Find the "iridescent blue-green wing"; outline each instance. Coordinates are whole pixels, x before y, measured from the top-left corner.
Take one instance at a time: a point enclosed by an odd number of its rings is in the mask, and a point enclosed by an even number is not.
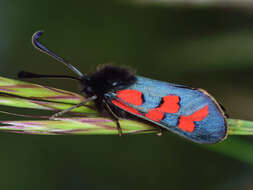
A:
[[[108,93],[107,95],[111,100],[112,105],[124,111],[162,127],[192,141],[200,143],[216,143],[224,139],[227,135],[227,124],[225,114],[214,98],[205,91],[201,89],[193,89],[180,85],[158,81],[143,77],[137,76],[137,82],[128,88],[122,89],[114,93]]]

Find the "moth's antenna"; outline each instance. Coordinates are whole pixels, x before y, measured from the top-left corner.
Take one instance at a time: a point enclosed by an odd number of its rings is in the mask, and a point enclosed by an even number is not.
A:
[[[83,74],[76,68],[61,57],[55,54],[55,53],[48,49],[42,44],[38,41],[39,37],[45,32],[43,31],[38,31],[34,33],[32,37],[32,43],[34,47],[44,53],[45,53],[55,59],[61,62],[62,63],[74,72],[81,78],[88,78]]]

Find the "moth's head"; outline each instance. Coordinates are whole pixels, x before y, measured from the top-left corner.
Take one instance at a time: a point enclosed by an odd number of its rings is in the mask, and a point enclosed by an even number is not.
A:
[[[103,96],[105,93],[123,88],[127,88],[126,87],[131,85],[136,82],[136,78],[134,72],[129,69],[116,66],[108,65],[103,65],[98,67],[96,72],[95,72],[89,76],[88,80],[85,81],[83,85],[84,85],[83,92],[89,95],[94,94],[98,95],[99,96]]]

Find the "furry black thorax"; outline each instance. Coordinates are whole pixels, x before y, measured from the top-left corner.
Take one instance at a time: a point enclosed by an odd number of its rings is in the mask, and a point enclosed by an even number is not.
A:
[[[86,78],[83,79],[81,83],[82,87],[81,92],[85,94],[86,97],[89,97],[95,95],[100,99],[104,99],[104,95],[109,92],[113,92],[127,87],[135,83],[137,79],[136,78],[133,72],[128,69],[116,66],[107,65],[103,65],[103,66],[98,67],[96,72],[92,73],[91,75]]]

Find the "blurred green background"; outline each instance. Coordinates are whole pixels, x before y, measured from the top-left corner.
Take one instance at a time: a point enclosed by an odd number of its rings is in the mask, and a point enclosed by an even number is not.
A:
[[[234,118],[253,120],[252,108],[253,102],[252,96],[253,52],[253,5],[241,6],[237,4],[233,6],[176,4],[147,4],[143,0],[141,4],[125,1],[73,1],[25,0],[0,1],[0,62],[1,76],[16,78],[17,71],[24,70],[43,74],[72,74],[63,65],[40,53],[31,46],[30,39],[35,31],[43,29],[45,33],[41,39],[43,43],[68,60],[83,72],[91,72],[98,64],[111,63],[130,66],[138,71],[139,75],[194,87],[200,87],[206,89],[218,99],[227,109],[230,116]],[[246,142],[248,150],[253,150],[253,139],[249,137],[228,137],[226,142],[215,145],[198,145],[187,141],[173,134],[169,133],[161,137],[154,135],[145,135],[121,137],[115,136],[49,136],[10,134],[1,134],[0,139],[1,148],[0,159],[0,189],[44,189],[80,190],[98,189],[109,190],[128,189],[196,189],[206,190],[219,189],[225,190],[244,189],[253,189],[252,179],[253,175],[253,155],[243,152],[245,145],[241,141]],[[78,92],[78,85],[72,81],[58,80],[37,80],[36,83],[74,91]],[[1,110],[10,110],[20,113],[27,113],[38,114],[38,111],[10,108],[2,106]],[[20,119],[24,118],[15,118],[1,114],[1,120]],[[244,157],[247,161],[239,158]],[[225,152],[230,149],[230,153]]]

